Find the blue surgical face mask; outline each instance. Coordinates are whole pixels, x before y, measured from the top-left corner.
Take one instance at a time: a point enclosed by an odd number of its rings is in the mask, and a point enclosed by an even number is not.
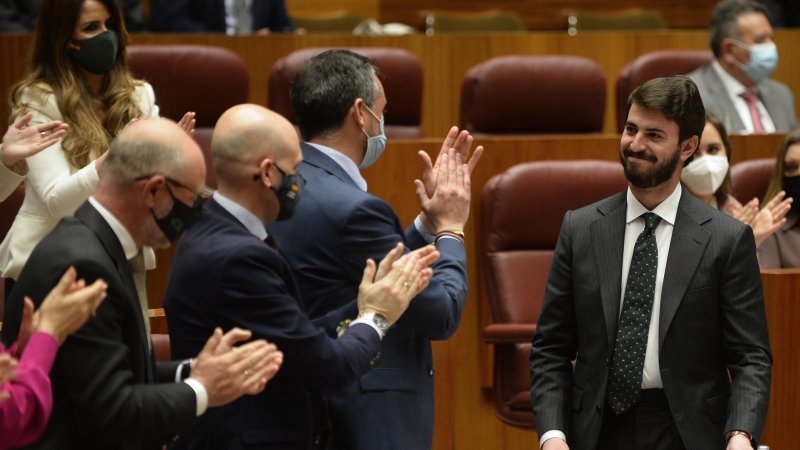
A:
[[[772,75],[776,69],[778,61],[778,55],[776,43],[769,43],[748,45],[735,39],[734,43],[738,46],[749,50],[750,56],[750,60],[747,64],[743,64],[738,61],[734,60],[735,64],[744,71],[747,76],[755,83],[759,83]]]
[[[375,113],[368,107],[365,106],[367,109],[374,118],[380,122],[380,134],[371,138],[363,127],[362,130],[367,137],[367,146],[364,158],[359,166],[362,169],[367,168],[374,164],[384,151],[386,146],[386,138],[384,128],[384,119],[383,115],[379,120]]]

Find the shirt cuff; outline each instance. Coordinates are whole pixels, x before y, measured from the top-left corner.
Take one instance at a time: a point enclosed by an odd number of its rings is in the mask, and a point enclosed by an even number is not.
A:
[[[373,322],[360,319],[356,319],[351,322],[349,326],[352,327],[353,325],[360,324],[364,324],[369,326],[373,328],[378,334],[381,341],[383,337],[383,333]]]
[[[183,382],[189,385],[195,392],[197,401],[196,404],[196,416],[198,417],[202,415],[207,410],[208,406],[208,395],[207,391],[203,385],[198,380],[191,378],[186,378]]]
[[[566,436],[562,431],[558,430],[550,430],[543,434],[540,438],[540,447],[543,447],[545,442],[550,439],[558,438],[566,442]]]
[[[436,235],[428,230],[422,222],[420,216],[418,215],[414,222],[414,225],[416,229],[420,234],[426,242],[428,244],[435,244]]]
[[[184,359],[178,366],[176,370],[175,377],[175,382],[178,383],[182,381],[182,376],[184,369],[186,366],[191,364],[191,359]]]

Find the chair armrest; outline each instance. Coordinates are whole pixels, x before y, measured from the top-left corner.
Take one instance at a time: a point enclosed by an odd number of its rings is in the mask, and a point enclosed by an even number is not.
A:
[[[506,344],[527,343],[531,342],[536,330],[536,324],[522,323],[506,323],[502,324],[494,324],[487,326],[484,330],[484,342],[491,344]]]

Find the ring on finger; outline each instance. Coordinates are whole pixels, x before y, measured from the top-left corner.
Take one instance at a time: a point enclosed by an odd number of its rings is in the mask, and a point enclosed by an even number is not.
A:
[[[245,369],[243,372],[246,378],[249,378],[250,374],[248,370]]]
[[[403,283],[403,287],[407,287],[406,288],[409,286],[409,282],[407,281]]]
[[[39,135],[43,137],[47,136],[47,132],[45,131],[43,131],[38,134],[41,134]]]

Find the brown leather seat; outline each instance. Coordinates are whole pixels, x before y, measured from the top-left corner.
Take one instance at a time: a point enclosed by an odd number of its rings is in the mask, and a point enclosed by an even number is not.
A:
[[[24,199],[24,185],[21,184],[13,191],[9,197],[0,203],[0,242],[4,240],[21,206]],[[0,324],[3,320],[4,312],[4,297],[5,291],[4,286],[0,286]]]
[[[194,137],[206,156],[207,173],[206,185],[216,188],[216,179],[212,168],[210,154],[210,144],[215,124],[224,111],[233,106],[247,102],[249,91],[249,77],[246,63],[238,54],[226,48],[195,45],[143,45],[128,47],[128,65],[135,76],[146,80],[152,85],[156,95],[156,101],[160,108],[160,114],[177,122],[189,111],[196,111],[196,125]]]
[[[468,70],[463,80],[461,95],[461,126],[477,135],[569,133],[598,133],[602,131],[606,96],[606,77],[600,65],[587,58],[572,56],[505,56],[490,59]]]
[[[417,56],[405,49],[377,47],[355,48],[346,49],[372,59],[379,70],[379,74],[389,105],[385,120],[385,133],[389,139],[416,139],[424,137],[421,123],[423,83],[424,78],[422,64]],[[295,77],[307,60],[331,48],[316,47],[298,50],[279,60],[273,65],[269,80],[268,107],[287,118],[291,123],[296,124],[296,118],[289,94]]]
[[[752,160],[744,161],[734,164],[731,168],[731,176],[732,190],[731,195],[742,203],[746,203],[754,198],[758,198],[762,202],[775,168],[776,162],[776,158],[763,158]]]
[[[167,334],[153,334],[151,335],[153,347],[153,351],[156,361],[162,362],[166,362],[171,361],[171,351],[169,335]]]
[[[626,65],[621,71],[617,78],[616,85],[616,105],[617,127],[619,132],[623,131],[628,111],[627,104],[630,94],[633,90],[647,81],[655,78],[689,74],[699,67],[710,63],[713,59],[713,52],[705,50],[661,50],[643,54]]]
[[[520,164],[490,179],[484,187],[481,199],[480,235],[480,258],[486,297],[492,322],[484,331],[484,341],[495,345],[493,397],[498,418],[511,425],[526,428],[534,428],[534,418],[531,410],[529,358],[531,343],[540,311],[551,261],[565,213],[590,204],[621,191],[626,188],[626,181],[620,164],[616,162],[586,160],[582,161],[551,161]]]

